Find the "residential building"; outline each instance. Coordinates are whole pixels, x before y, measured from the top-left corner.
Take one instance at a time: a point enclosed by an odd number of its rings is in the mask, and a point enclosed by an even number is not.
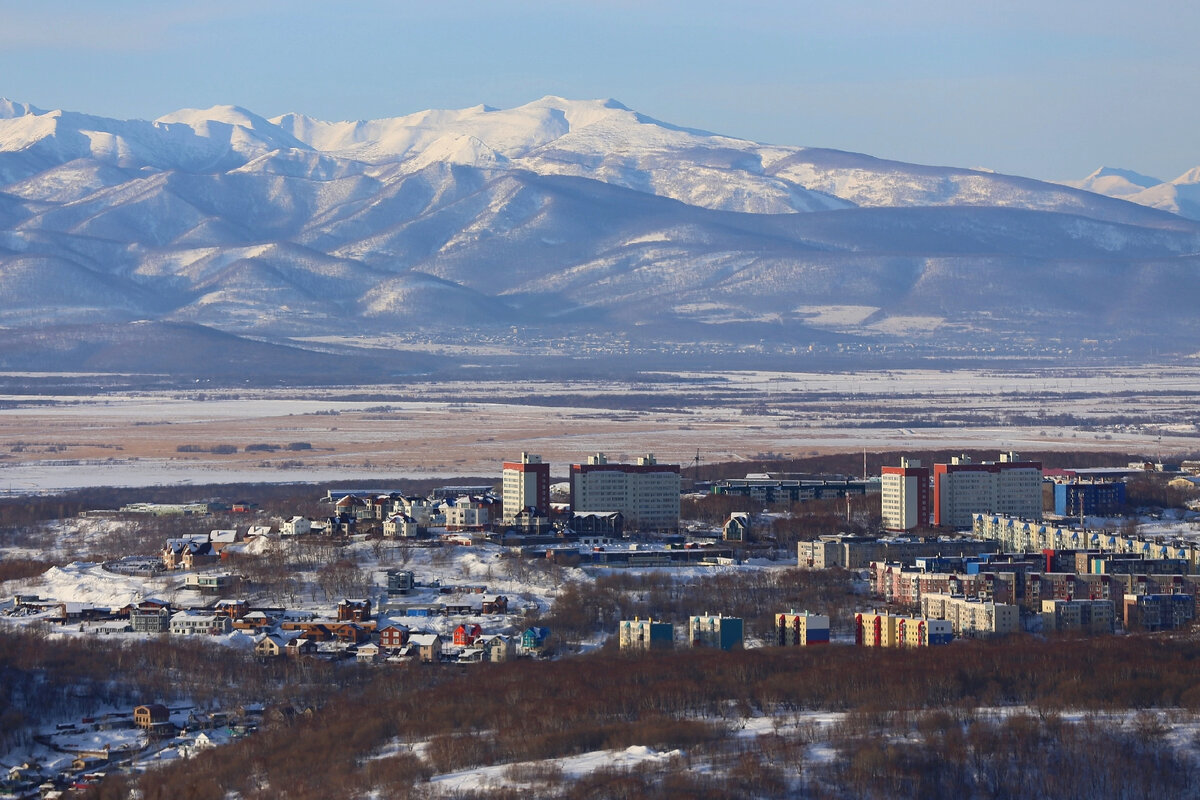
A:
[[[387,592],[388,596],[402,596],[410,594],[413,590],[415,586],[415,575],[412,570],[402,569],[389,569],[386,571],[387,585]]]
[[[1115,622],[1114,603],[1110,600],[1078,600],[1044,599],[1041,605],[1041,616],[1043,623],[1043,630],[1049,632],[1060,632],[1077,631],[1110,634],[1114,632]]]
[[[297,536],[309,534],[313,525],[310,520],[301,516],[294,516],[280,524],[280,536]]]
[[[337,609],[337,621],[345,621],[362,622],[371,618],[371,603],[369,599],[344,599],[339,602]]]
[[[384,520],[382,527],[383,536],[391,538],[413,538],[419,536],[419,526],[415,519],[404,514],[393,514]]]
[[[542,461],[539,455],[522,452],[519,461],[504,462],[502,468],[502,517],[507,522],[514,519],[526,509],[535,508],[542,515],[548,515],[550,510],[550,465]]]
[[[855,636],[856,644],[868,647],[922,647],[946,644],[952,640],[953,636],[951,625],[948,621],[923,617],[915,617],[874,611],[855,614]]]
[[[1002,453],[1000,461],[975,463],[966,455],[953,458],[950,464],[934,464],[933,525],[941,527],[963,528],[972,526],[974,515],[984,512],[1013,515],[1040,521],[1042,513],[1042,466],[1040,462],[1023,462],[1015,452]]]
[[[255,655],[260,658],[280,658],[285,655],[288,638],[277,634],[265,634],[255,643],[254,650]]]
[[[715,615],[706,614],[689,617],[689,642],[692,647],[710,647],[725,650],[740,649],[743,644],[744,628],[742,619],[719,614]]]
[[[475,643],[483,649],[484,660],[493,663],[500,663],[512,660],[515,656],[515,646],[511,637],[503,634],[495,634],[481,638]]]
[[[752,474],[740,479],[722,479],[713,483],[711,489],[712,494],[739,496],[750,498],[757,504],[768,506],[787,506],[809,501],[839,499],[849,496],[863,496],[879,492],[880,486],[878,479],[863,480],[841,477],[809,478],[778,478],[768,474]]]
[[[481,626],[476,623],[462,623],[457,627],[453,633],[453,644],[460,646],[472,646],[483,634]]]
[[[181,611],[171,616],[170,629],[171,635],[216,635],[228,633],[232,630],[232,621],[228,616],[213,614],[193,614],[187,611]]]
[[[214,594],[233,589],[240,576],[221,571],[220,573],[192,574],[185,576],[184,587],[193,590],[209,594]]]
[[[481,499],[465,496],[461,496],[445,507],[445,526],[448,531],[483,531],[489,528],[491,521],[491,504]]]
[[[171,610],[169,606],[152,605],[148,604],[136,606],[130,609],[130,625],[133,632],[153,634],[168,632],[170,628]]]
[[[538,626],[534,626],[528,628],[522,633],[521,644],[523,650],[529,653],[539,653],[545,648],[550,632],[549,628]]]
[[[747,542],[749,538],[751,523],[750,515],[746,512],[731,512],[730,518],[725,523],[722,530],[722,539],[726,541]]]
[[[890,531],[907,531],[928,528],[930,524],[930,473],[928,467],[922,467],[919,459],[901,458],[900,467],[886,466],[881,469],[881,502],[883,527]]]
[[[829,617],[825,615],[818,615],[807,612],[799,613],[793,612],[776,614],[776,644],[782,646],[806,646],[829,643]]]
[[[676,530],[679,524],[680,504],[680,465],[659,465],[652,454],[638,458],[635,464],[610,463],[602,452],[588,457],[587,464],[573,464],[570,468],[571,505],[573,512],[621,512],[626,526],[633,530]]]
[[[417,649],[418,657],[422,663],[436,663],[440,660],[442,640],[438,634],[428,633],[419,633],[409,635],[409,644]]]
[[[409,634],[409,630],[406,626],[395,624],[390,624],[378,630],[380,645],[386,649],[398,649],[405,646],[408,642]]]
[[[1135,595],[1127,594],[1124,598],[1124,627],[1129,631],[1149,631],[1172,630],[1184,626],[1195,617],[1195,604],[1192,596],[1185,594],[1151,594]]]
[[[982,638],[1011,634],[1020,631],[1020,611],[1016,605],[975,600],[946,594],[930,593],[922,596],[920,603],[922,615],[931,619],[949,620],[955,636]]]
[[[1086,483],[1072,482],[1070,483],[1055,483],[1053,487],[1054,499],[1054,513],[1059,516],[1074,517],[1093,515],[1099,516],[1115,514],[1125,508],[1126,484],[1122,482]]]
[[[134,724],[139,728],[150,730],[170,725],[170,712],[166,706],[156,703],[150,703],[135,707],[133,711]]]
[[[619,623],[619,645],[622,650],[672,649],[674,645],[674,629],[673,624],[659,621],[635,619],[633,620],[624,620]]]

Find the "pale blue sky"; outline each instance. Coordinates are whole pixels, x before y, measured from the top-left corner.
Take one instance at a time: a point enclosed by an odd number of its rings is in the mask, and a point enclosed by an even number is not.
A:
[[[63,108],[122,118],[152,118],[179,108],[237,103],[267,117],[293,110],[329,120],[396,116],[430,108],[519,105],[550,93],[577,99],[612,97],[637,110],[668,122],[771,143],[833,147],[919,163],[978,166],[1041,178],[1081,178],[1100,165],[1124,167],[1169,180],[1200,163],[1196,132],[1200,127],[1200,3],[1155,1],[1008,0],[994,3],[889,0],[844,2],[695,0],[586,2],[527,0],[320,3],[303,0],[209,0],[193,4],[148,0],[0,2],[0,95],[46,108]]]

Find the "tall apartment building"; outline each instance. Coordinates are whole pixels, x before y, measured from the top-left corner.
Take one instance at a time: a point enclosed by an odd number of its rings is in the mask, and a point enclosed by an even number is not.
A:
[[[717,615],[706,614],[689,617],[689,642],[692,647],[710,647],[725,650],[741,649],[743,645],[744,628],[742,619]]]
[[[919,617],[911,617],[882,612],[864,612],[855,615],[855,636],[857,645],[869,647],[923,647],[948,643],[954,638],[949,621]]]
[[[950,464],[934,464],[933,521],[934,526],[959,528],[972,526],[974,513],[987,512],[1012,515],[1040,521],[1042,514],[1042,466],[1040,462],[1022,462],[1016,453],[1001,453],[1000,461],[975,463],[966,455],[953,458]]]
[[[1017,633],[1020,629],[1020,609],[1015,605],[983,601],[937,593],[923,594],[920,600],[922,614],[929,618],[950,621],[955,636],[966,637],[987,637]]]
[[[930,527],[930,473],[928,467],[922,467],[919,459],[901,458],[900,467],[886,466],[881,469],[881,498],[883,527],[890,531],[906,531]]]
[[[674,530],[678,528],[680,511],[680,465],[662,465],[657,463],[653,455],[638,458],[636,464],[609,463],[603,452],[588,457],[587,464],[572,464],[570,468],[571,507],[574,512],[622,512],[627,530]]]
[[[541,456],[522,452],[520,461],[512,462],[504,462],[502,468],[502,515],[504,520],[511,521],[528,507],[535,507],[543,517],[550,514],[550,464],[542,462]]]
[[[635,618],[635,620],[622,620],[619,625],[619,648],[624,650],[672,649],[674,644],[674,628],[672,623]]]
[[[818,615],[807,612],[800,613],[793,612],[776,614],[776,644],[783,646],[806,646],[829,643],[829,617],[825,615]]]

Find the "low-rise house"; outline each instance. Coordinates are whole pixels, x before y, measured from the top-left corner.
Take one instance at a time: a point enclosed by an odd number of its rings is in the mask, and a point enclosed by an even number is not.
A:
[[[722,539],[726,541],[745,542],[749,540],[751,522],[750,515],[746,512],[732,512],[729,519],[725,523],[722,530]]]
[[[240,618],[233,620],[233,629],[252,632],[264,630],[274,625],[274,619],[262,611],[257,610],[248,612]]]
[[[487,662],[498,663],[512,660],[515,656],[515,648],[512,638],[502,633],[480,638],[479,642],[484,651],[484,657]]]
[[[416,538],[419,534],[420,528],[415,519],[404,514],[393,514],[385,519],[382,526],[383,536],[391,538]]]
[[[184,538],[168,539],[162,553],[163,563],[166,569],[196,569],[197,567],[217,563],[219,556],[206,536],[197,536]]]
[[[460,495],[452,504],[447,504],[444,511],[445,526],[448,531],[473,531],[480,532],[488,529],[491,524],[491,504],[480,499]]]
[[[235,621],[246,615],[249,611],[248,603],[244,600],[240,599],[222,599],[217,602],[214,607],[215,613],[224,615]]]
[[[545,648],[550,632],[549,628],[533,626],[525,629],[521,638],[521,645],[523,650],[534,653],[540,652]]]
[[[482,602],[481,611],[484,615],[498,614],[506,614],[508,610],[508,601],[506,596],[498,595],[494,600]]]
[[[356,661],[360,663],[375,663],[380,659],[381,651],[380,647],[373,643],[366,643],[358,646],[355,655]]]
[[[412,570],[400,569],[390,569],[386,571],[387,581],[387,593],[389,597],[396,596],[404,596],[410,594],[415,587],[415,575]]]
[[[435,663],[440,660],[442,645],[441,637],[437,634],[427,633],[410,634],[409,644],[417,649],[418,657],[422,663]]]
[[[406,626],[394,624],[389,624],[378,630],[380,646],[386,649],[398,649],[405,646],[408,642],[409,634],[409,630]]]
[[[218,635],[228,633],[232,630],[232,623],[229,617],[215,614],[197,614],[187,611],[181,611],[171,616],[170,631],[171,635]]]
[[[329,629],[332,639],[342,643],[354,645],[367,641],[371,638],[371,634],[366,628],[359,624],[350,622],[352,623],[341,623],[329,625]]]
[[[306,636],[299,636],[288,641],[285,647],[285,656],[293,658],[316,655],[318,651],[317,644]]]
[[[256,656],[262,658],[273,658],[284,657],[289,638],[279,634],[266,634],[255,643],[254,651]]]
[[[371,604],[369,599],[344,599],[339,602],[337,610],[337,620],[344,621],[362,622],[370,619],[371,615]]]
[[[462,649],[458,653],[456,659],[457,663],[481,663],[486,660],[486,653],[484,648],[479,646],[473,646]]]
[[[312,524],[310,520],[301,516],[294,516],[288,520],[283,522],[280,526],[280,536],[296,536],[305,535],[311,532],[312,528]]]
[[[453,644],[460,646],[471,646],[483,633],[481,626],[476,623],[463,623],[456,628],[453,634]]]
[[[166,706],[158,703],[149,703],[135,707],[133,711],[133,719],[136,727],[148,730],[170,724],[170,712]]]
[[[214,552],[218,554],[227,546],[237,542],[237,533],[236,529],[215,529],[210,531],[208,540]]]
[[[168,632],[170,628],[170,622],[172,615],[171,607],[164,605],[139,603],[138,605],[130,608],[129,615],[130,625],[134,633],[156,634]]]
[[[185,576],[184,588],[208,594],[215,594],[232,590],[240,579],[240,576],[227,572],[207,573],[203,574],[195,573]]]

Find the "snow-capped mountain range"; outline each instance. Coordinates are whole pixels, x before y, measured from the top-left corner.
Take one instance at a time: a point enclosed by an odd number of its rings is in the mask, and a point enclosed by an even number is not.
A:
[[[1195,220],[1200,220],[1200,166],[1196,166],[1171,181],[1164,181],[1127,170],[1105,167],[1098,169],[1082,181],[1066,182],[1067,185],[1118,198],[1177,214]]]
[[[1039,342],[1138,342],[1164,333],[1146,329],[1147,319],[1195,332],[1200,281],[1200,168],[1168,184],[1120,170],[1100,170],[1075,187],[975,170],[906,164],[836,150],[766,145],[663,123],[609,101],[575,101],[546,97],[515,109],[467,108],[361,122],[325,122],[293,113],[268,119],[234,106],[181,110],[152,121],[118,120],[0,100],[0,324],[10,333],[66,325],[191,324],[280,345],[390,334],[454,341],[492,331],[523,337],[579,343],[584,338],[739,345],[750,341],[785,352],[854,343],[1011,349]],[[0,366],[25,364],[12,354]]]

